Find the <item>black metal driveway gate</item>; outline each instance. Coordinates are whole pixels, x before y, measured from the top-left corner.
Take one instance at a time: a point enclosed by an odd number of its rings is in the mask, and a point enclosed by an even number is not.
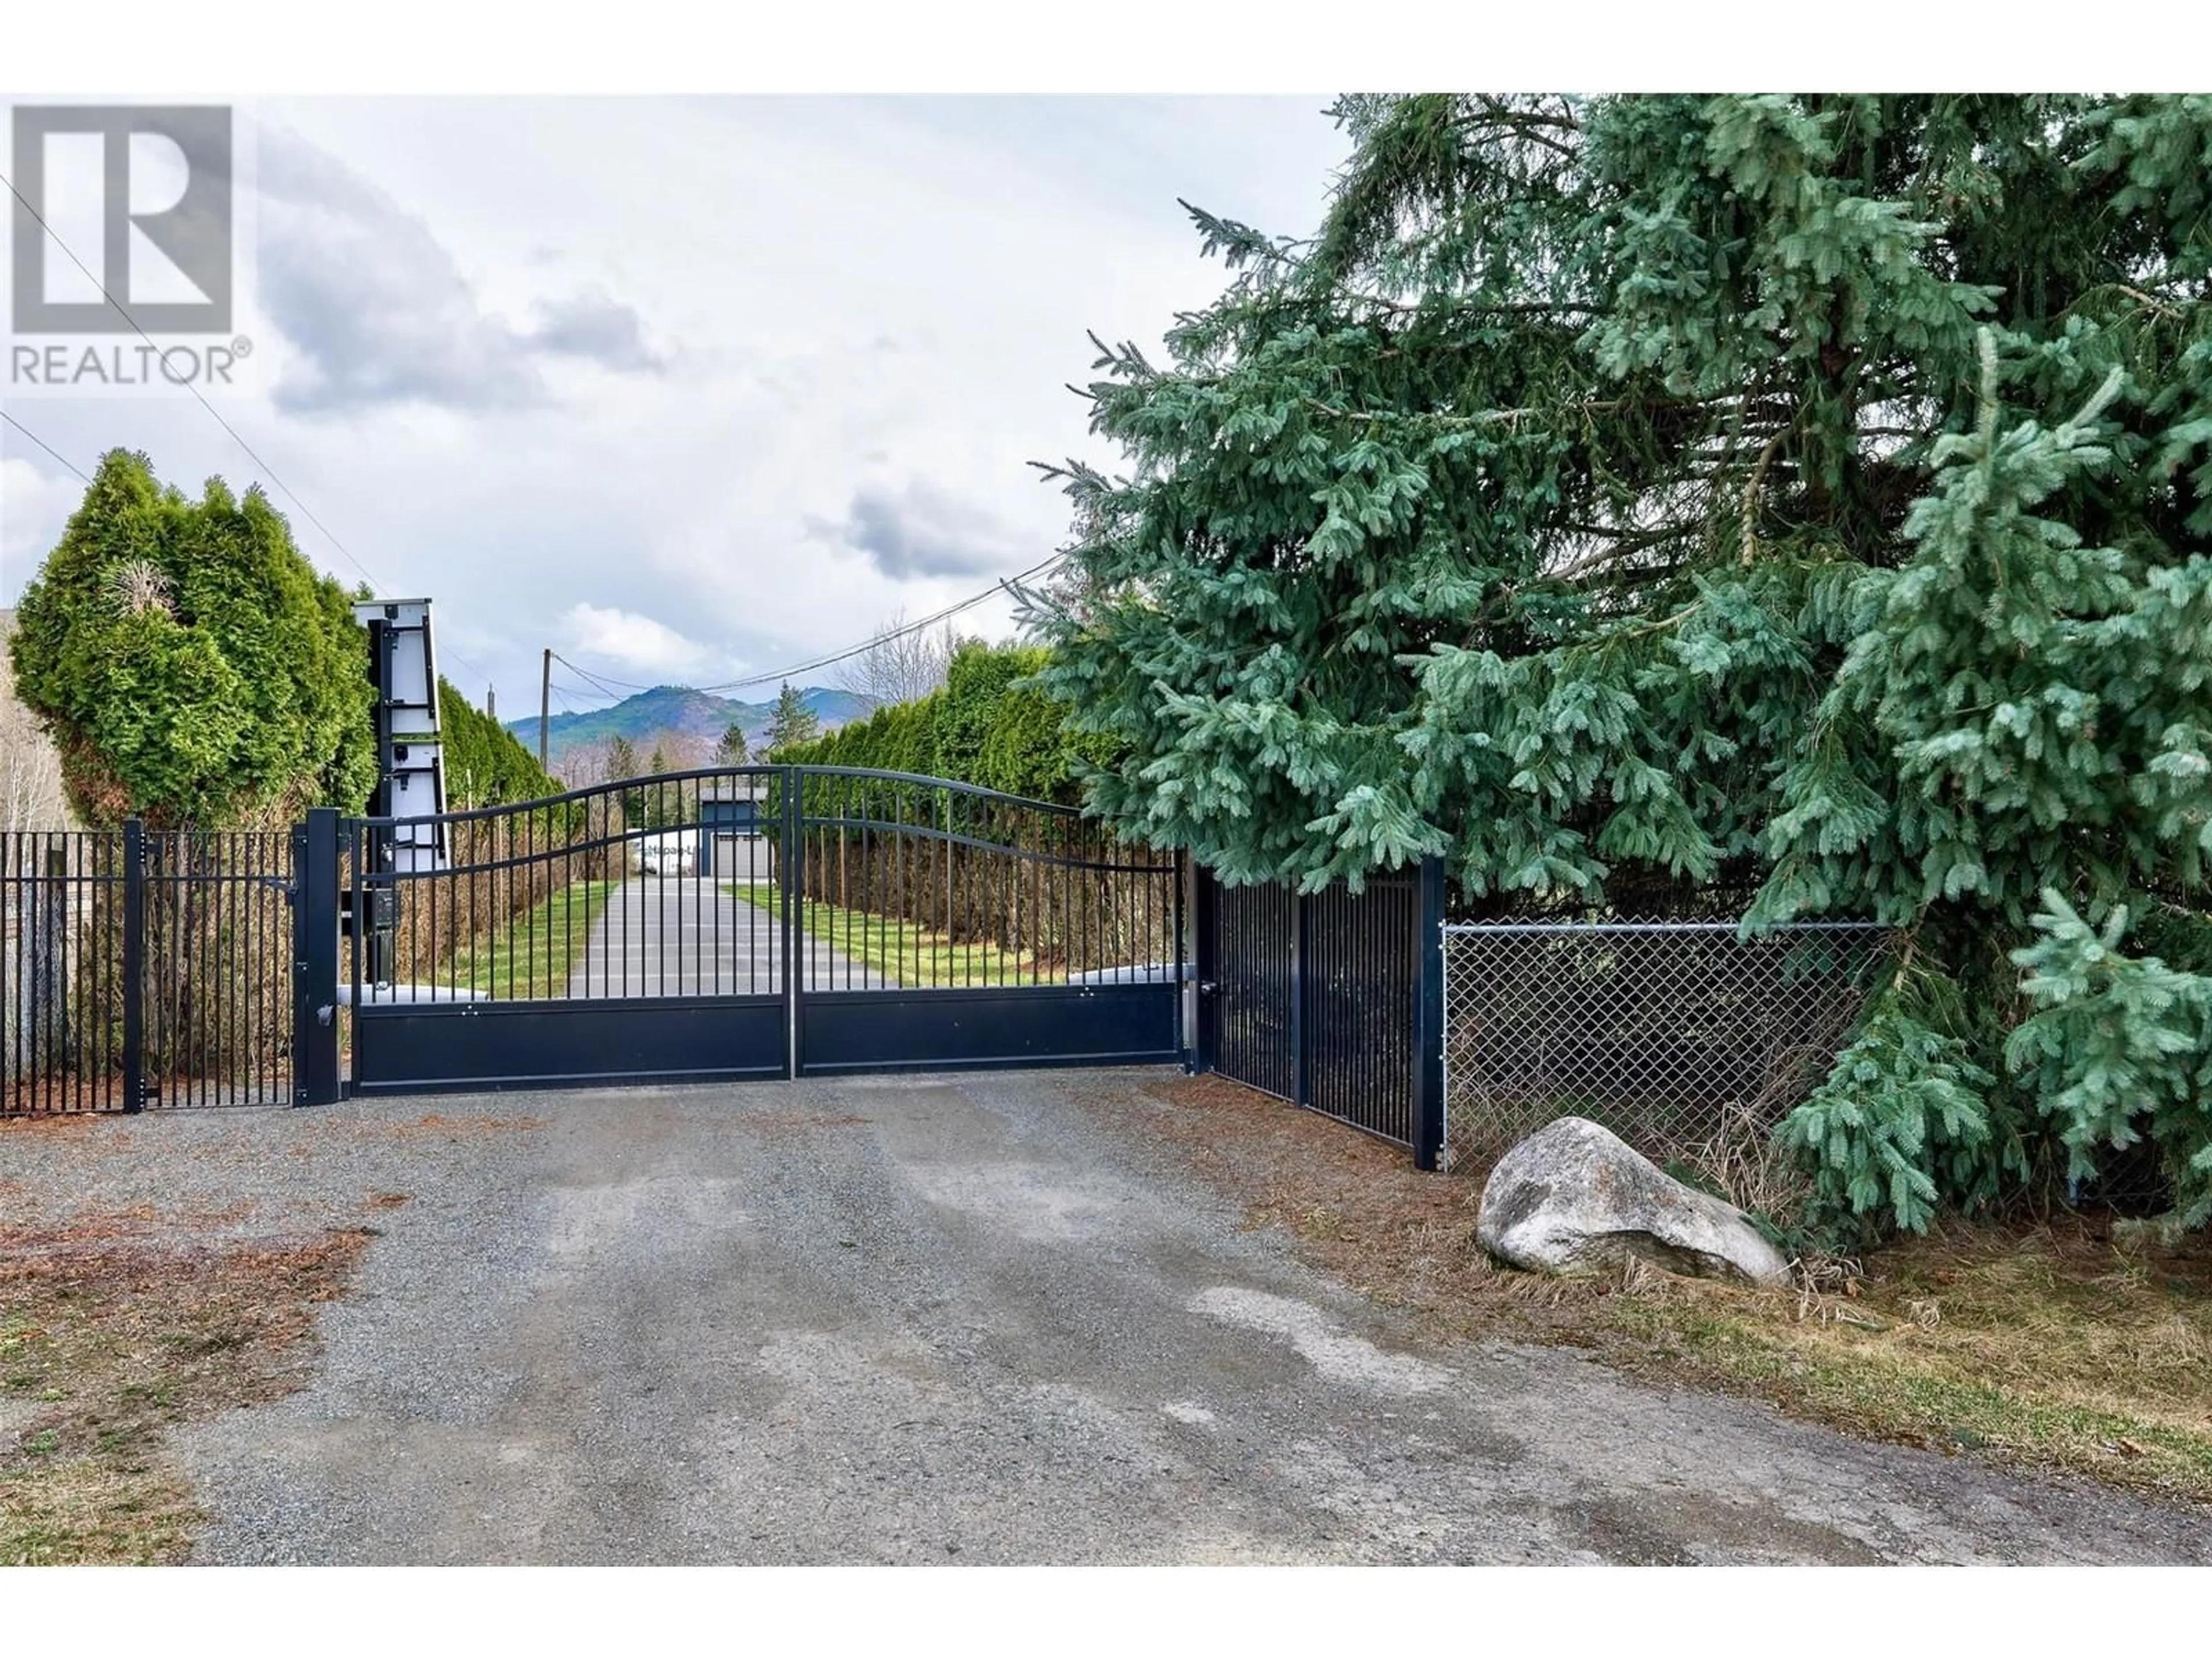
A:
[[[332,894],[329,1005],[351,1042],[350,1087],[360,1093],[994,1066],[1172,1061],[1182,1057],[1180,857],[1121,845],[1073,810],[939,779],[856,769],[761,767],[699,770],[603,785],[542,801],[442,815],[434,821],[310,815],[308,889]],[[336,1036],[308,1087],[331,1099],[341,1091]],[[410,849],[441,847],[434,862]]]

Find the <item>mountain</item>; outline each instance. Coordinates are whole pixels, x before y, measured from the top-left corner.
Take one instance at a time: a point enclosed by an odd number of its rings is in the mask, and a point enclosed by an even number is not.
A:
[[[605,743],[618,736],[629,739],[643,762],[656,739],[671,739],[689,764],[702,764],[730,724],[742,723],[756,751],[772,717],[773,700],[749,703],[687,687],[664,686],[636,694],[602,710],[553,714],[548,724],[549,768],[558,775],[564,757],[582,746]],[[875,702],[863,695],[834,688],[811,687],[801,690],[801,701],[828,731],[873,712]],[[534,756],[539,724],[535,715],[504,723]]]

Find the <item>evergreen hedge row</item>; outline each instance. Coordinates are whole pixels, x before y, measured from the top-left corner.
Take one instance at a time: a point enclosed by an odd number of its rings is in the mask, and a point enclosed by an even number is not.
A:
[[[988,943],[1007,953],[1006,963],[981,970],[1055,979],[1060,974],[1165,959],[1171,951],[1172,866],[1164,854],[1158,871],[1079,871],[1058,860],[1145,863],[1145,856],[1117,844],[1105,827],[977,797],[946,798],[937,790],[864,779],[817,778],[807,784],[807,816],[821,821],[851,817],[923,826],[906,834],[843,834],[828,823],[809,831],[805,879],[808,897],[911,921],[930,938],[955,944]],[[1118,743],[1066,730],[1062,707],[1028,684],[1048,659],[1044,648],[976,644],[956,653],[945,686],[921,699],[886,707],[825,737],[769,750],[771,763],[852,767],[951,779],[1030,799],[1078,807],[1086,771],[1114,763]]]
[[[540,799],[560,793],[562,787],[538,766],[535,757],[512,732],[475,708],[450,683],[441,678],[439,687],[439,723],[442,739],[449,809],[462,810]]]
[[[915,702],[885,706],[869,717],[811,742],[772,750],[767,757],[775,763],[861,767],[945,777],[1036,799],[1070,805],[1081,804],[1081,779],[1087,769],[1113,765],[1121,746],[1115,739],[1067,731],[1060,706],[1027,683],[1047,663],[1047,650],[1036,647],[991,647],[978,643],[963,647],[953,656],[945,686]]]

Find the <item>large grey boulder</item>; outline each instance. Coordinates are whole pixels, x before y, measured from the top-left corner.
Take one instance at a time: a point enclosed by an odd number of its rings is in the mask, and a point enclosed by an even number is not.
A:
[[[1705,1277],[1735,1277],[1759,1283],[1786,1283],[1788,1262],[1738,1208],[1672,1179],[1607,1129],[1586,1119],[1571,1116],[1556,1120],[1514,1146],[1492,1170],[1481,1196],[1477,1224],[1478,1241],[1493,1255],[1516,1267],[1563,1274],[1589,1274],[1617,1270],[1632,1256],[1674,1273]]]

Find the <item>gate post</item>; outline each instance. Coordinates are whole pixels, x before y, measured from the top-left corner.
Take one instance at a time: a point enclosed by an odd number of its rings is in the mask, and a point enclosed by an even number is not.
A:
[[[1188,1014],[1193,989],[1188,982],[1192,954],[1187,932],[1192,908],[1186,902],[1190,884],[1190,862],[1182,848],[1174,850],[1174,871],[1171,890],[1170,945],[1175,953],[1172,981],[1175,987],[1175,1045],[1187,1074],[1194,1069],[1191,1054],[1194,1028]]]
[[[294,1051],[294,1105],[332,1104],[341,1098],[337,1018],[338,910],[339,907],[338,813],[335,808],[319,807],[308,810],[305,823],[293,830],[295,959]]]
[[[1192,965],[1193,981],[1184,988],[1182,1000],[1189,1024],[1186,1030],[1186,1066],[1193,1074],[1214,1071],[1218,1062],[1218,885],[1212,873],[1187,854],[1183,854],[1191,900],[1186,915],[1192,937],[1186,954]]]
[[[1417,1169],[1433,1171],[1438,1165],[1444,1133],[1443,1071],[1444,1012],[1443,937],[1445,902],[1445,875],[1443,858],[1432,854],[1424,859],[1419,867],[1417,909],[1417,969],[1413,1060],[1414,1158]]]
[[[143,944],[144,940],[146,857],[143,820],[131,816],[123,824],[123,896],[121,974],[125,1111],[137,1114],[143,1109],[146,1097],[143,1068]]]

